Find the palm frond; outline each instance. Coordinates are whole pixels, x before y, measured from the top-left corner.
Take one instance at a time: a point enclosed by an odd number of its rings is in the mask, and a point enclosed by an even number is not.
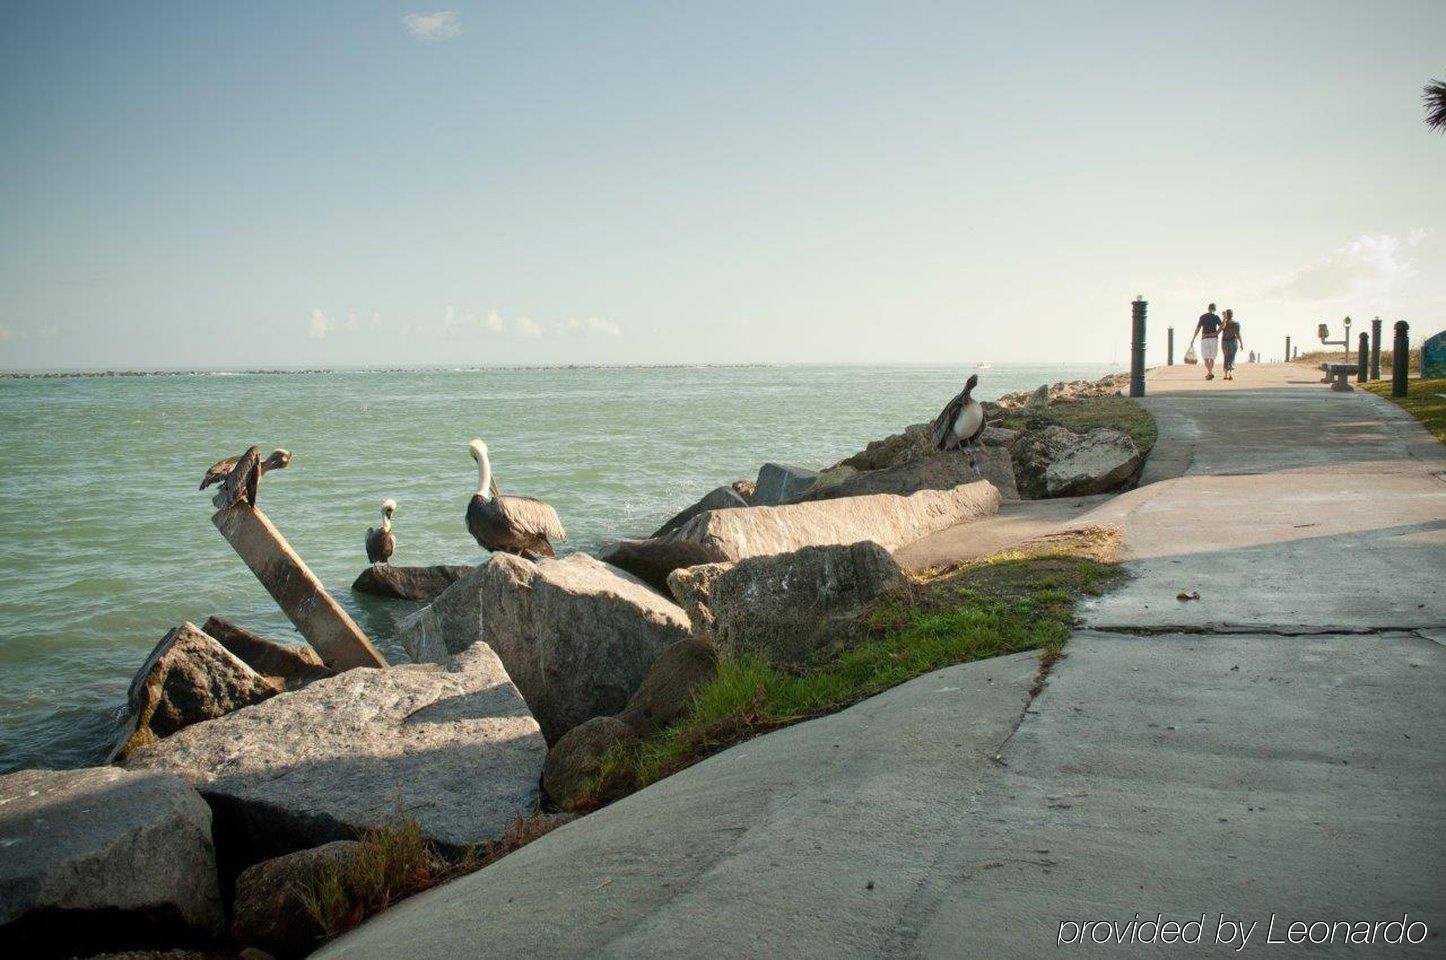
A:
[[[1446,132],[1446,81],[1433,80],[1424,87],[1423,100],[1426,111],[1426,122],[1429,128],[1437,131]]]

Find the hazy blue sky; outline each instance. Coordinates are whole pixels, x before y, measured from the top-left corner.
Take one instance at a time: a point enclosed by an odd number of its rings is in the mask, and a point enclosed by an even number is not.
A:
[[[772,3],[455,3],[443,8],[386,3],[5,3],[0,26],[0,367],[510,362],[1125,360],[1129,301],[1140,292],[1151,302],[1152,352],[1163,353],[1163,326],[1190,327],[1208,298],[1237,309],[1248,344],[1279,354],[1282,335],[1311,336],[1318,319],[1405,317],[1419,333],[1446,327],[1446,139],[1423,126],[1420,87],[1446,71],[1446,2],[1387,3]]]

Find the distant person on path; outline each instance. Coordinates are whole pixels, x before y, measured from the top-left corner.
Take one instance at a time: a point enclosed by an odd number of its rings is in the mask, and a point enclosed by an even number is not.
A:
[[[1215,312],[1217,304],[1209,303],[1207,312],[1200,317],[1191,340],[1192,346],[1198,336],[1200,340],[1200,354],[1205,366],[1207,380],[1214,380],[1214,365],[1218,354],[1219,342],[1219,335],[1222,325],[1221,319]]]
[[[1235,365],[1235,358],[1239,349],[1244,345],[1239,322],[1235,321],[1231,308],[1224,311],[1221,332],[1221,344],[1224,355],[1224,379],[1233,381],[1233,372]]]

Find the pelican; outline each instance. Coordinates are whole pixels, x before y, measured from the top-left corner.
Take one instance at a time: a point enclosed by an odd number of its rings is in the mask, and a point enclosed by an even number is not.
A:
[[[974,445],[983,431],[985,423],[984,412],[980,403],[970,396],[978,381],[978,374],[972,374],[965,383],[964,389],[949,402],[932,423],[931,435],[934,446],[939,450],[958,449],[966,453],[971,467],[977,476],[981,476],[974,455]]]
[[[207,470],[200,485],[200,491],[218,482],[222,485],[212,501],[218,508],[226,508],[240,501],[254,507],[260,478],[268,471],[283,469],[292,461],[289,451],[279,448],[263,461],[260,456],[260,448],[253,445],[243,454],[218,461]]]
[[[566,534],[555,509],[543,501],[530,497],[503,495],[493,479],[487,445],[480,439],[473,439],[469,445],[469,452],[479,467],[479,485],[466,510],[467,529],[483,548],[495,552],[505,552],[531,558],[555,556],[550,540],[566,540]]]
[[[387,563],[395,548],[395,538],[392,532],[392,517],[396,509],[396,501],[390,498],[385,500],[381,510],[382,518],[381,528],[368,528],[365,543],[369,563]]]

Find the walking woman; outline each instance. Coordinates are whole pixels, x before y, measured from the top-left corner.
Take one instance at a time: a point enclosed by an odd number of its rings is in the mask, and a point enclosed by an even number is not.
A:
[[[1224,357],[1224,380],[1233,380],[1233,373],[1237,352],[1244,346],[1239,323],[1233,318],[1233,310],[1227,308],[1224,312],[1221,334],[1221,345]]]

